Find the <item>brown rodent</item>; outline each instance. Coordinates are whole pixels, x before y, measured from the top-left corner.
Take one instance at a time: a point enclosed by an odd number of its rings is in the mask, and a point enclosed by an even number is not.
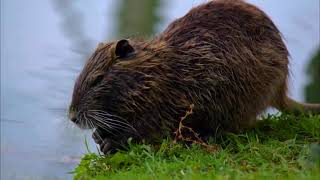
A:
[[[96,128],[94,135],[96,142],[101,145],[101,150],[105,153],[112,151],[125,143],[130,136],[137,141],[144,139],[150,141],[167,136],[171,136],[178,127],[179,121],[190,105],[194,105],[193,113],[187,120],[187,125],[202,135],[219,131],[236,131],[254,124],[256,120],[256,116],[270,106],[274,107],[282,111],[286,110],[297,112],[301,110],[316,113],[320,112],[320,104],[302,104],[291,99],[286,95],[287,89],[288,65],[288,52],[279,31],[267,15],[256,7],[240,0],[215,0],[206,3],[192,9],[184,16],[171,23],[166,30],[151,40],[122,40],[104,44],[100,44],[86,64],[75,84],[70,110],[70,119],[83,128]]]

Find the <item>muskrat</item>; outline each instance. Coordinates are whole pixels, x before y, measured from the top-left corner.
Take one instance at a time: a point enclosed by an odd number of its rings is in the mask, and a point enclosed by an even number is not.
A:
[[[187,120],[188,127],[203,135],[214,132],[236,132],[244,128],[254,125],[257,116],[267,108],[271,106],[281,111],[290,111],[297,112],[301,110],[316,113],[320,112],[320,104],[305,104],[294,101],[287,96],[288,62],[289,53],[282,39],[281,34],[270,18],[262,11],[256,7],[241,0],[214,0],[193,8],[184,16],[174,21],[160,34],[149,40],[140,40],[124,39],[99,45],[91,57],[86,63],[75,84],[69,114],[70,119],[82,128],[95,128],[94,138],[105,154],[124,145],[129,137],[139,142],[143,140],[151,141],[172,135],[178,126],[179,120],[184,114],[190,105],[194,105],[193,113]]]

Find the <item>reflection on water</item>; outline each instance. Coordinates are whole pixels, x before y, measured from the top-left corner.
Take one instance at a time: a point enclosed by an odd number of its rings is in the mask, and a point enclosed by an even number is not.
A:
[[[26,1],[10,0],[1,0],[1,7],[1,179],[63,179],[72,177],[67,173],[72,171],[78,162],[81,155],[86,152],[84,141],[86,136],[93,150],[97,149],[91,139],[90,131],[85,132],[74,127],[66,118],[66,111],[72,91],[74,79],[81,69],[84,59],[92,50],[97,42],[109,39],[116,33],[114,12],[119,5],[118,1],[81,1],[68,2],[61,0]],[[285,36],[292,58],[292,97],[303,100],[302,90],[305,80],[304,70],[305,63],[313,51],[319,44],[319,1],[315,0],[303,2],[297,0],[291,1],[281,1],[273,0],[267,1],[251,0],[269,13]],[[181,0],[173,1],[165,0],[160,9],[164,20],[157,26],[160,31],[173,19],[182,15],[189,9],[204,0],[198,1],[194,0],[190,1]]]

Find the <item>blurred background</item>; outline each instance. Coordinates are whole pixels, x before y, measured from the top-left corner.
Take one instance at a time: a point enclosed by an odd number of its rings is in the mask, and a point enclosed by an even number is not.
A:
[[[95,0],[91,1],[83,0],[72,1],[62,0],[31,0],[27,1],[13,0],[1,0],[1,179],[69,179],[73,176],[70,173],[77,164],[82,154],[87,152],[84,144],[86,138],[89,142],[89,146],[92,151],[96,151],[96,145],[92,142],[90,132],[80,130],[74,126],[66,119],[66,110],[70,100],[74,82],[88,56],[92,53],[98,42],[109,41],[120,38],[133,37],[139,37],[150,38],[154,34],[163,30],[173,20],[183,15],[191,8],[206,1],[202,0],[142,0],[138,1],[126,0]],[[291,56],[290,96],[301,101],[320,102],[320,67],[319,0],[310,0],[306,1],[296,0],[247,0],[262,9],[270,16],[283,34]]]

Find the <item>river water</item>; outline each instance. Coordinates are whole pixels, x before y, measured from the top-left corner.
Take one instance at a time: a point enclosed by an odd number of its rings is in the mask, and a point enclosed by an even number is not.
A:
[[[87,152],[84,143],[86,138],[89,142],[90,149],[94,151],[96,147],[91,138],[90,132],[80,130],[66,119],[66,109],[70,100],[74,81],[82,66],[84,61],[98,42],[112,39],[114,32],[113,24],[115,24],[114,16],[116,8],[119,4],[115,0],[101,1],[90,1],[80,0],[71,5],[66,3],[67,10],[58,4],[59,0],[31,0],[27,1],[11,0],[1,0],[1,7],[1,179],[69,179],[73,177],[69,173],[78,163],[82,154]],[[304,1],[298,0],[285,0],[281,1],[273,0],[250,0],[265,10],[275,22],[283,33],[291,54],[291,69],[292,75],[290,83],[290,95],[296,99],[303,100],[303,88],[308,80],[305,73],[308,60],[319,45],[319,0],[313,0]],[[204,1],[190,0],[191,1],[181,0],[174,1],[165,0],[159,11],[165,19],[157,26],[160,32],[169,22],[185,13],[192,7]],[[74,22],[80,24],[79,29],[65,29],[64,24]],[[78,52],[81,47],[86,47],[84,52]],[[78,40],[80,36],[87,41]],[[80,12],[81,18],[77,18]]]

